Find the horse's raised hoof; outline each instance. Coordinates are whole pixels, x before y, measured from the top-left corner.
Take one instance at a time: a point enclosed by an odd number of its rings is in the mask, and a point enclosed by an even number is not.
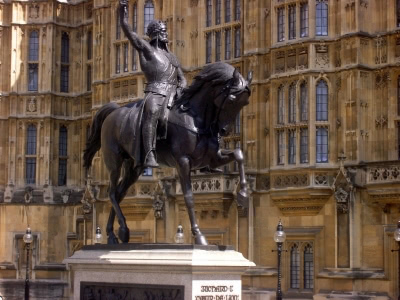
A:
[[[120,240],[124,243],[128,243],[129,242],[130,232],[128,227],[120,227],[118,231],[118,236]]]
[[[237,193],[237,202],[238,206],[246,208],[248,208],[249,204],[249,197],[247,191],[241,190]]]
[[[119,244],[118,238],[115,236],[113,232],[112,232],[108,235],[107,244],[111,245],[109,244]]]

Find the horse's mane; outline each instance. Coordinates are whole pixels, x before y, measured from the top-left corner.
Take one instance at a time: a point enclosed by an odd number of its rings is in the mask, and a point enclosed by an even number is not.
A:
[[[226,63],[222,62],[218,62],[205,66],[200,72],[200,73],[195,76],[193,82],[188,88],[184,89],[182,96],[176,101],[175,100],[175,105],[179,106],[185,103],[191,99],[201,88],[203,88],[206,83],[211,83],[210,87],[224,83],[233,77],[234,67]]]

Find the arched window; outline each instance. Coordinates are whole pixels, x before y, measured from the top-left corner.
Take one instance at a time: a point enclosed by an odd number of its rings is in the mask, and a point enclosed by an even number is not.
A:
[[[289,23],[289,40],[297,38],[296,37],[296,5],[290,5],[288,9]]]
[[[215,60],[216,62],[221,60],[221,31],[217,31],[216,33],[215,31]]]
[[[67,179],[67,166],[68,144],[68,131],[66,127],[65,126],[61,126],[59,130],[59,162],[58,181],[58,185],[61,186],[66,185]]]
[[[87,68],[87,91],[91,91],[92,81],[92,70],[91,65],[88,65]]]
[[[297,244],[293,245],[290,251],[290,288],[297,289],[300,287],[300,253]]]
[[[225,0],[225,22],[230,22],[231,20],[231,0]]]
[[[207,0],[206,7],[206,26],[208,27],[212,25],[212,0]]]
[[[39,57],[39,36],[38,31],[35,30],[31,32],[29,38],[29,61],[38,61]]]
[[[314,267],[313,254],[313,250],[312,246],[308,244],[304,249],[304,288],[307,289],[313,289],[314,287],[313,283],[314,275]]]
[[[67,32],[63,32],[62,34],[61,45],[61,62],[64,63],[69,63],[69,36]]]
[[[316,134],[316,162],[319,163],[323,163],[328,162],[328,129],[324,127],[317,127]]]
[[[121,28],[120,13],[119,8],[117,8],[116,13],[116,26],[115,31],[116,29],[116,40],[119,40],[121,37]]]
[[[328,34],[328,5],[327,0],[317,0],[316,9],[316,35],[319,36],[327,36]]]
[[[295,123],[296,121],[296,88],[295,84],[291,84],[289,88],[289,123]]]
[[[92,31],[88,31],[87,38],[87,58],[88,60],[92,59],[92,55],[93,47],[92,49],[93,42],[93,38]]]
[[[234,32],[235,36],[234,53],[235,58],[240,57],[241,55],[241,29],[240,27],[236,27]]]
[[[324,80],[320,80],[317,84],[316,95],[316,121],[328,121],[328,88],[327,84]]]
[[[284,90],[283,86],[280,86],[278,89],[278,124],[283,124],[284,122]]]
[[[295,164],[296,162],[296,130],[294,129],[290,129],[288,132],[289,151],[288,158],[288,163],[291,164]]]
[[[212,38],[211,33],[206,33],[206,63],[211,63],[212,44]]]
[[[216,1],[215,6],[215,25],[219,25],[221,22],[221,11],[222,5],[221,0],[214,0]]]
[[[278,42],[284,41],[285,39],[285,8],[283,7],[281,7],[277,9],[277,38]]]
[[[241,16],[241,0],[233,0],[235,1],[234,3],[235,7],[234,5],[235,15],[235,21],[239,21]]]
[[[227,60],[231,59],[231,30],[230,28],[225,30],[225,60]]]
[[[30,33],[29,38],[29,45],[28,62],[29,60],[28,69],[28,91],[38,91],[38,75],[39,45],[39,36],[38,31],[35,30]]]
[[[300,121],[305,122],[303,121],[308,121],[308,95],[307,84],[308,83],[304,82],[300,85]]]
[[[133,5],[133,13],[132,28],[134,32],[137,32],[137,21],[138,23],[137,16],[137,5],[136,1]]]
[[[37,129],[35,125],[31,124],[32,125],[29,125],[27,129],[26,148],[26,155],[25,178],[26,184],[35,184],[36,174],[36,151],[37,133]]]
[[[148,0],[147,0],[144,7],[144,34],[148,33],[147,32],[147,28],[149,24],[153,19],[154,21],[154,5],[152,1]]]

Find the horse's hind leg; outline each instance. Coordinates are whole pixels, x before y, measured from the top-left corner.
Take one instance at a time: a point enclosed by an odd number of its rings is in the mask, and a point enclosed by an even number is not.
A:
[[[143,170],[143,168],[139,167],[134,168],[134,164],[133,160],[129,159],[124,161],[123,167],[124,169],[124,176],[122,180],[118,183],[116,195],[118,204],[122,201],[126,194],[128,189],[133,183],[137,181]],[[118,243],[118,239],[116,237],[113,232],[113,225],[115,217],[115,211],[112,206],[110,213],[108,223],[107,231],[108,239],[108,244],[113,244]],[[120,230],[119,235],[127,234]],[[129,229],[128,234],[129,236]]]
[[[185,157],[181,157],[178,162],[178,170],[183,193],[186,206],[188,211],[189,217],[191,224],[191,230],[193,235],[195,239],[195,244],[208,245],[207,241],[205,237],[201,232],[197,223],[196,216],[195,218],[194,202],[193,191],[192,193],[191,183],[190,170],[191,172],[190,162],[189,158]]]

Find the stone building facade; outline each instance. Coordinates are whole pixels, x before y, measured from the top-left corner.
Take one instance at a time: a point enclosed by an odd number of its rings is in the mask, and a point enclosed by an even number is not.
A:
[[[275,293],[277,277],[277,260],[273,238],[278,221],[282,220],[287,237],[284,248],[282,267],[282,288],[287,297],[324,299],[367,296],[385,299],[399,296],[399,275],[398,246],[392,236],[400,214],[400,1],[394,0],[129,0],[129,23],[142,36],[147,24],[153,17],[167,22],[171,50],[179,57],[189,83],[204,65],[220,60],[228,62],[245,74],[252,69],[254,73],[251,101],[243,110],[232,134],[221,141],[221,147],[229,148],[240,147],[244,150],[251,194],[249,210],[238,209],[235,203],[237,173],[235,164],[225,167],[222,175],[193,174],[193,185],[199,222],[211,243],[230,244],[258,265],[243,276],[243,292],[246,299],[266,299]],[[100,153],[96,155],[90,177],[86,180],[82,164],[82,155],[92,117],[100,106],[111,101],[122,105],[142,98],[145,80],[138,63],[138,57],[118,25],[117,0],[66,1],[39,1],[0,0],[0,296],[20,298],[25,275],[26,259],[22,237],[27,226],[32,228],[34,239],[30,265],[33,295],[60,299],[68,297],[68,277],[63,260],[85,244],[92,244],[96,225],[105,230],[110,204],[107,200],[108,176]],[[131,233],[130,242],[172,242],[177,225],[183,224],[187,242],[192,242],[182,194],[175,170],[162,169],[153,171],[147,170],[130,190],[122,205]]]

